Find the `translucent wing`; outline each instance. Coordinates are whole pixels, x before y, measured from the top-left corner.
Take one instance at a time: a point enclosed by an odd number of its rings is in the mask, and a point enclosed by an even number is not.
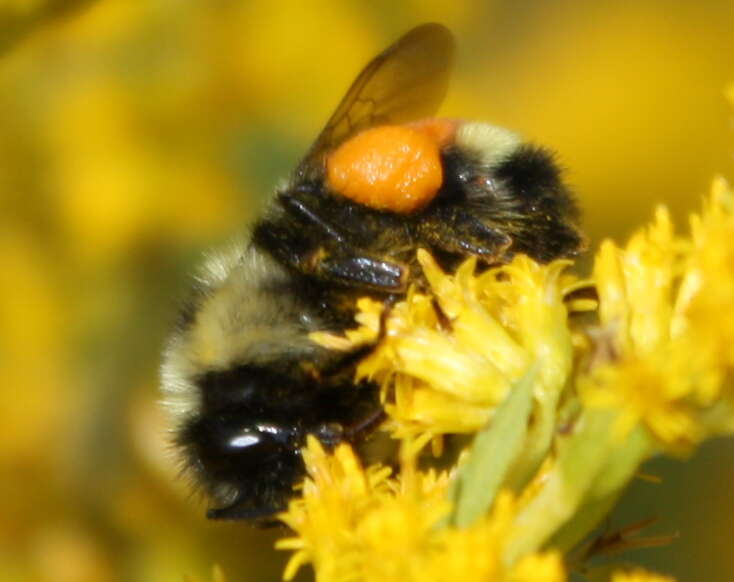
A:
[[[454,43],[452,35],[447,28],[440,24],[430,23],[414,28],[372,60],[358,76],[297,169],[295,175],[297,179],[307,179],[322,172],[325,155],[348,138],[369,127],[385,124],[397,124],[426,117],[434,113],[442,102],[446,92],[453,59]]]

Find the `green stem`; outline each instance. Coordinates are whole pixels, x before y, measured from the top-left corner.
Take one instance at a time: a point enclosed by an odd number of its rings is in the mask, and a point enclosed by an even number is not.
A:
[[[517,518],[513,533],[506,545],[504,560],[509,564],[516,562],[521,556],[540,549],[565,525],[564,539],[578,539],[586,535],[595,524],[594,515],[581,512],[583,505],[601,503],[615,494],[631,479],[642,460],[650,454],[652,445],[643,428],[637,427],[623,439],[613,434],[615,412],[605,410],[587,410],[580,417],[574,434],[565,442],[559,442],[559,453],[555,465],[549,473],[542,489],[521,511]],[[578,523],[573,522],[578,513],[579,519]]]

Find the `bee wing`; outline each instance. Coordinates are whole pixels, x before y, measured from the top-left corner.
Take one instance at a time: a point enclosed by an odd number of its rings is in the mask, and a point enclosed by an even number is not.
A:
[[[385,124],[397,124],[429,116],[437,110],[445,95],[453,60],[454,46],[453,36],[447,28],[440,24],[430,23],[414,28],[376,57],[366,66],[353,83],[311,148],[296,170],[296,179],[310,178],[322,171],[325,155],[350,137],[369,127]]]

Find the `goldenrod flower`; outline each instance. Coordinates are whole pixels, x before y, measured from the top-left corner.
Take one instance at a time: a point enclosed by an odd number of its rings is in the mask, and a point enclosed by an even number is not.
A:
[[[521,255],[508,265],[475,277],[476,259],[470,259],[460,266],[454,276],[445,274],[425,251],[419,251],[418,257],[442,311],[450,319],[451,333],[442,328],[431,297],[413,291],[390,312],[385,340],[359,365],[358,376],[381,382],[384,397],[389,390],[395,397],[385,407],[391,419],[395,437],[476,432],[489,421],[495,408],[505,397],[512,384],[521,378],[531,363],[537,362],[541,371],[535,391],[538,402],[553,408],[571,372],[573,344],[567,321],[568,313],[563,297],[585,283],[563,273],[571,261],[560,260],[544,267]],[[359,305],[362,310],[357,319],[363,326],[346,334],[346,338],[315,333],[312,337],[330,347],[345,349],[378,337],[382,304],[364,299]]]
[[[540,265],[521,255],[509,264],[477,274],[475,260],[468,260],[453,274],[445,274],[425,251],[418,254],[431,294],[413,290],[384,317],[382,303],[366,299],[359,302],[358,327],[341,336],[314,334],[313,339],[338,350],[380,341],[358,367],[357,376],[379,382],[388,419],[384,429],[401,442],[400,473],[392,477],[385,467],[362,467],[347,444],[329,454],[312,438],[304,452],[308,473],[301,495],[281,518],[296,534],[278,543],[278,548],[296,550],[284,574],[289,579],[303,563],[313,563],[318,581],[461,580],[557,582],[567,579],[563,559],[604,518],[645,459],[661,452],[689,451],[705,439],[734,432],[734,390],[730,379],[734,356],[734,194],[722,179],[716,181],[700,215],[691,217],[691,236],[676,235],[667,209],[659,208],[651,225],[635,234],[624,248],[605,240],[596,255],[591,282],[569,273],[569,260]],[[447,472],[420,471],[419,456],[426,445],[452,433],[476,434],[472,445]],[[611,582],[666,582],[669,578],[637,570],[615,573]],[[599,301],[578,299],[574,292],[593,283]],[[570,317],[577,311],[592,312],[579,319]]]
[[[517,509],[517,503],[509,492],[500,495],[492,512],[469,528],[441,528],[437,526],[450,509],[446,495],[448,475],[416,471],[411,459],[404,464],[399,478],[391,478],[387,469],[375,467],[364,469],[348,445],[338,445],[333,455],[328,455],[315,438],[310,438],[304,453],[309,472],[303,486],[303,497],[293,502],[281,518],[298,536],[279,540],[278,549],[296,550],[284,572],[285,580],[291,579],[302,564],[308,562],[314,565],[318,580],[331,582],[362,581],[403,581],[428,582],[445,580],[447,571],[456,579],[519,582],[564,582],[565,575],[559,555],[555,553],[529,555],[513,567],[502,562],[502,547]]]
[[[297,550],[286,568],[285,578],[290,580],[302,563],[312,562],[320,580],[337,581],[363,579],[380,579],[375,571],[380,571],[382,579],[390,579],[390,572],[399,573],[403,559],[421,552],[433,527],[449,509],[445,498],[447,477],[430,472],[417,472],[406,466],[406,474],[398,481],[389,477],[390,469],[382,467],[363,468],[349,446],[339,445],[332,455],[327,455],[315,437],[310,439],[303,454],[310,474],[303,484],[303,497],[294,501],[281,519],[297,533],[298,537],[279,540],[277,548]]]
[[[704,411],[716,403],[725,387],[724,376],[731,361],[731,341],[734,337],[734,318],[731,314],[734,303],[734,225],[732,193],[722,180],[717,180],[702,214],[691,217],[692,237],[686,240],[674,236],[668,212],[663,208],[658,210],[656,220],[650,228],[635,235],[623,250],[607,240],[596,257],[594,274],[600,299],[599,317],[601,326],[607,333],[597,334],[612,345],[605,351],[614,355],[596,367],[581,383],[587,406],[620,409],[617,430],[623,434],[642,421],[663,446],[674,449],[689,448],[717,430],[713,425],[702,421]]]

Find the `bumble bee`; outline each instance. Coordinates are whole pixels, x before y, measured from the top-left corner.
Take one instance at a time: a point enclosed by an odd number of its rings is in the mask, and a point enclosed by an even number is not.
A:
[[[175,419],[175,441],[188,470],[213,502],[209,518],[264,520],[283,509],[304,472],[300,451],[307,434],[315,435],[327,448],[343,441],[354,443],[368,436],[384,417],[374,384],[354,381],[355,364],[364,353],[341,354],[310,341],[309,334],[317,330],[338,332],[352,326],[356,300],[366,295],[388,303],[403,297],[410,285],[427,289],[415,256],[418,248],[428,249],[444,268],[451,269],[471,255],[486,267],[507,262],[515,253],[525,253],[542,262],[573,254],[580,248],[575,206],[548,151],[525,143],[512,131],[482,123],[430,118],[445,96],[454,50],[452,34],[440,24],[425,24],[408,32],[365,66],[286,185],[277,191],[245,241],[209,257],[165,351],[162,372],[163,396]]]

